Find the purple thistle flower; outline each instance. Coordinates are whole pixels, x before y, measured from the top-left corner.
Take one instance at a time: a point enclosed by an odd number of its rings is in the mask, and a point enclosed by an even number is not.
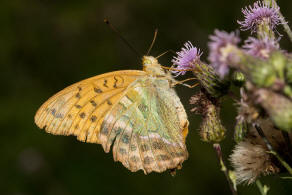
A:
[[[242,9],[242,13],[244,14],[244,20],[242,21],[237,21],[241,26],[241,30],[245,31],[246,30],[251,30],[252,33],[256,32],[257,28],[258,25],[265,21],[268,21],[271,29],[274,30],[276,26],[282,23],[281,20],[279,13],[279,9],[280,9],[275,3],[270,7],[268,3],[259,1],[258,1],[253,4],[253,8],[251,5],[246,7]]]
[[[227,62],[230,57],[233,57],[231,53],[226,56],[226,54],[223,54],[221,49],[228,46],[235,46],[241,41],[238,35],[239,34],[234,32],[228,33],[224,31],[215,30],[215,35],[208,36],[211,41],[208,43],[209,49],[209,54],[208,59],[214,68],[221,78],[222,78],[229,72],[229,68]]]
[[[264,59],[266,59],[270,56],[269,55],[271,52],[279,49],[279,46],[278,41],[272,38],[270,38],[267,36],[265,36],[264,39],[262,39],[260,40],[253,37],[250,37],[246,40],[244,46],[243,44],[243,49],[245,50],[247,54]]]
[[[178,71],[171,71],[177,75],[175,76],[183,75],[187,72],[183,70],[195,68],[194,67],[194,65],[200,61],[200,57],[202,54],[202,52],[198,49],[192,45],[190,41],[189,41],[185,43],[180,52],[176,52],[177,56],[178,57],[173,57],[172,62],[177,70]]]

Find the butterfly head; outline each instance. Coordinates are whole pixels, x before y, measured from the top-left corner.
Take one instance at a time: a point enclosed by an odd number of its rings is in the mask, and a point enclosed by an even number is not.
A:
[[[152,56],[143,56],[142,61],[143,66],[143,70],[153,75],[165,75],[165,73],[158,61],[157,58],[156,58]]]
[[[155,57],[151,56],[143,56],[142,61],[142,62],[144,68],[148,66],[151,66],[159,64],[158,63],[158,61]]]

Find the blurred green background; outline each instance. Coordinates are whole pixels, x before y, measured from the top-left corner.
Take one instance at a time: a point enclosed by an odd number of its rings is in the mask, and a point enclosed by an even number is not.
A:
[[[144,175],[142,171],[131,173],[119,163],[113,162],[112,155],[104,153],[100,145],[80,143],[75,137],[55,136],[45,133],[34,124],[34,115],[39,106],[52,95],[67,86],[82,79],[110,71],[125,69],[141,69],[141,62],[135,55],[102,21],[106,17],[117,27],[123,36],[137,48],[141,53],[145,53],[151,42],[155,28],[159,29],[158,37],[151,54],[155,56],[169,49],[178,50],[185,41],[190,41],[204,52],[203,59],[207,57],[207,47],[208,36],[216,28],[230,31],[238,28],[237,20],[243,18],[240,9],[254,1],[214,0],[182,0],[178,1],[130,0],[121,1],[109,0],[0,0],[0,7],[0,85],[1,89],[0,104],[1,111],[0,118],[1,130],[0,159],[0,194],[15,195],[51,195],[134,194],[165,194],[169,195],[204,194],[230,194],[226,180],[218,165],[216,157],[211,145],[201,142],[197,132],[200,118],[189,112],[188,100],[195,90],[178,86],[177,90],[187,110],[191,124],[187,144],[190,156],[176,176],[172,177],[169,173]],[[224,123],[229,130],[229,137],[223,143],[224,156],[226,161],[234,144],[232,140],[232,129],[236,112],[230,100],[223,104],[222,114]],[[280,180],[278,176],[270,176],[261,180],[271,187],[271,194],[292,194],[291,180]],[[282,12],[292,22],[292,0],[279,0]],[[239,187],[239,194],[259,194],[255,185]],[[161,64],[170,66],[171,55],[167,54],[160,59]],[[282,47],[291,51],[291,45],[284,36],[281,41]],[[242,37],[246,37],[249,33],[241,33]],[[286,36],[280,27],[279,32]]]

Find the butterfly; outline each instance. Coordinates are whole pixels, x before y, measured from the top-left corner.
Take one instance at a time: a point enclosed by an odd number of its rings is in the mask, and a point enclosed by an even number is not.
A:
[[[114,161],[119,161],[132,172],[143,170],[145,174],[152,172],[162,172],[169,169],[171,170],[180,168],[182,163],[188,158],[188,152],[186,148],[185,141],[188,131],[189,124],[185,110],[173,87],[175,82],[170,72],[164,70],[155,57],[151,56],[145,56],[142,58],[143,70],[124,70],[111,72],[99,75],[76,83],[62,90],[50,98],[40,107],[35,116],[35,122],[39,128],[44,129],[46,132],[57,135],[74,135],[79,140],[84,142],[101,144],[105,152],[108,153],[112,147]]]

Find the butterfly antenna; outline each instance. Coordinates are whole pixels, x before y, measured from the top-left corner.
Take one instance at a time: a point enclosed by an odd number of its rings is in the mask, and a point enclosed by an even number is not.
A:
[[[142,57],[142,55],[128,42],[115,27],[110,23],[108,19],[104,19],[104,22],[112,29],[125,44],[139,57],[140,60]]]
[[[162,53],[156,57],[155,58],[157,59],[166,54],[170,52],[174,54],[177,54],[172,50],[168,50]]]
[[[150,46],[148,50],[146,55],[150,55],[149,54],[156,40],[157,35],[158,31],[158,29],[155,29],[154,36]]]

